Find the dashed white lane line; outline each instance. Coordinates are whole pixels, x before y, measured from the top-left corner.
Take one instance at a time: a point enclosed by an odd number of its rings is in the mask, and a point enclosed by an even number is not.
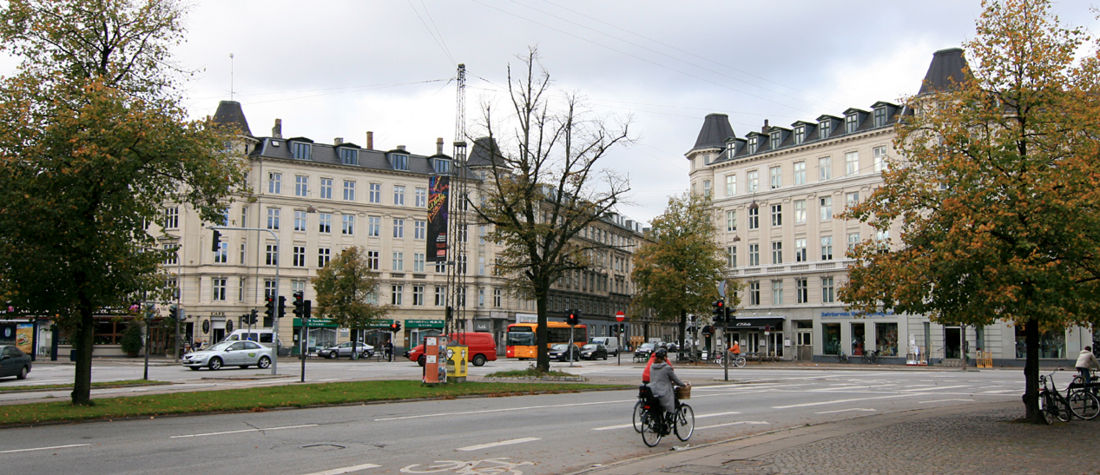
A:
[[[621,424],[617,425],[607,426],[593,428],[590,430],[597,431],[603,431],[621,429],[628,428],[632,428],[634,424]],[[711,414],[695,415],[695,419],[703,419],[713,417],[717,417],[729,415],[736,415],[741,413],[737,411],[732,411],[728,412],[714,413]]]
[[[928,400],[922,401],[918,401],[918,403],[925,404],[929,403],[946,402],[976,402],[972,399],[956,398],[950,398],[948,399]]]
[[[772,406],[772,409],[786,409],[800,407],[808,407],[832,404],[837,404],[856,401],[863,401],[881,399],[886,399],[917,396],[918,394],[908,393],[910,394],[903,394],[872,397],[866,397],[843,399],[838,400],[822,401],[779,406]]]
[[[992,390],[982,391],[981,394],[998,394],[1013,393],[1017,393],[1020,391],[1018,388],[1016,389]]]
[[[215,432],[195,434],[176,435],[170,437],[171,439],[200,437],[207,436],[223,435],[254,432],[261,432],[281,430],[304,428],[313,427],[317,427],[319,424],[306,424],[302,425],[286,426],[268,428],[258,428],[229,431]]]
[[[92,444],[71,444],[65,445],[31,448],[8,450],[0,451],[0,454],[17,453],[48,450],[60,449],[82,447],[89,446]]]
[[[821,411],[815,413],[817,414],[832,414],[846,412],[877,412],[877,410],[872,408],[851,408],[849,409],[845,409],[826,411]]]
[[[705,426],[696,427],[695,430],[702,430],[722,427],[745,424],[750,425],[769,425],[770,423],[766,421],[736,421],[734,422],[724,423]]]
[[[541,438],[535,437],[525,437],[527,438],[522,438],[500,441],[458,448],[455,450],[464,451],[473,451],[502,446],[518,444],[541,440]]]
[[[319,472],[315,472],[305,475],[339,475],[368,469],[381,467],[381,465],[367,463],[359,465],[337,468]]]
[[[580,403],[574,403],[550,405],[540,405],[519,407],[466,411],[427,414],[378,418],[373,421],[385,421],[404,420],[424,418],[432,418],[444,416],[485,414],[492,413],[523,411],[535,409],[570,407],[609,404],[614,404],[631,403],[635,401],[633,398],[628,400],[603,401]]]
[[[935,386],[931,387],[917,388],[901,390],[901,392],[913,392],[928,391],[939,390],[952,389],[957,388],[970,387],[970,385],[955,385],[953,386]]]

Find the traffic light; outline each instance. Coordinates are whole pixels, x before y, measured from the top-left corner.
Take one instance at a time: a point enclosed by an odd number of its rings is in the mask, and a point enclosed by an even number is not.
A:
[[[400,331],[401,329],[401,324],[402,323],[394,321],[396,322],[391,323],[390,327],[391,331],[395,333]]]
[[[286,300],[285,296],[278,296],[278,318],[284,318],[285,316],[286,304]]]
[[[298,291],[293,293],[293,304],[294,308],[293,312],[295,316],[300,318],[304,317],[305,313],[304,292]]]
[[[178,319],[180,318],[179,314],[179,310],[177,305],[171,305],[169,309],[169,318],[174,319]]]
[[[212,239],[212,252],[218,252],[220,247],[220,241],[221,233],[217,230],[213,230]]]
[[[256,324],[258,320],[258,313],[255,309],[251,309],[250,313],[248,316],[248,322],[251,326],[252,325]]]
[[[725,304],[723,299],[719,299],[714,302],[713,306],[714,312],[714,320],[717,324],[723,322],[725,318],[726,312]]]
[[[275,319],[275,301],[274,297],[267,297],[265,307],[265,314],[267,318],[271,319]]]
[[[579,324],[580,316],[580,310],[571,310],[567,317],[567,322],[570,326],[574,326]]]

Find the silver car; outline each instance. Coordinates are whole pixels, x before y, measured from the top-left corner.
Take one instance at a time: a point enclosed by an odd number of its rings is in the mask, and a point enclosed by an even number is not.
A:
[[[252,341],[223,341],[203,350],[192,352],[184,355],[181,361],[182,365],[188,367],[193,370],[197,370],[202,367],[207,367],[211,370],[217,370],[225,366],[237,366],[244,368],[251,366],[256,366],[261,369],[270,367],[272,360],[272,349]]]
[[[352,350],[353,343],[349,341],[333,346],[327,348],[323,348],[317,351],[317,356],[325,358],[351,357],[353,349]],[[355,349],[358,350],[360,358],[368,358],[374,354],[374,346],[361,342],[355,343]]]

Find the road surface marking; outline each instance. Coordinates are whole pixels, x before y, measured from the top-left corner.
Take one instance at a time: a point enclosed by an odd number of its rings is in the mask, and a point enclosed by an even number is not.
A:
[[[844,409],[838,410],[824,411],[816,412],[816,414],[829,414],[847,412],[855,411],[866,412],[876,412],[876,409],[870,408],[852,408],[850,409]]]
[[[262,428],[246,429],[230,431],[215,432],[195,434],[179,435],[171,436],[170,439],[184,438],[188,438],[219,435],[223,435],[252,432],[258,432],[293,429],[313,427],[317,427],[319,424],[305,424],[303,425],[287,426],[268,428]]]
[[[8,450],[0,451],[0,454],[15,453],[59,449],[81,447],[90,446],[90,444],[71,444],[65,445],[44,447],[32,448],[20,449]]]
[[[455,450],[466,451],[472,451],[479,450],[501,446],[518,444],[541,440],[541,438],[535,437],[527,437],[523,438],[501,441],[458,448]]]
[[[769,425],[770,423],[766,421],[737,421],[735,422],[723,423],[706,426],[696,427],[695,430],[709,429],[729,426],[736,425],[746,424],[751,425]]]
[[[381,465],[367,463],[359,465],[337,468],[319,472],[315,472],[307,475],[337,475],[355,472],[356,471],[381,467]]]
[[[902,392],[909,392],[928,391],[950,389],[968,387],[971,385],[955,385],[953,386],[936,386],[932,387],[918,388],[902,390]]]
[[[871,397],[867,397],[844,399],[839,400],[823,401],[807,403],[779,406],[773,406],[772,409],[784,409],[802,407],[807,407],[832,404],[836,404],[857,401],[864,401],[878,399],[885,399],[916,396],[918,394],[902,394],[898,395],[894,395]]]
[[[595,431],[600,431],[613,430],[627,428],[632,428],[634,424],[620,424],[616,425],[599,427],[589,429]],[[716,417],[728,415],[735,415],[741,413],[737,411],[729,411],[731,412],[713,413],[711,414],[695,415],[695,419],[699,419],[711,417]]]
[[[424,418],[432,418],[446,416],[484,414],[504,412],[524,411],[536,409],[585,406],[591,405],[610,404],[619,404],[635,402],[635,399],[627,400],[603,401],[596,402],[578,403],[551,405],[540,405],[510,408],[489,409],[483,410],[440,413],[430,414],[377,418],[373,421],[385,421],[404,420]]]
[[[596,431],[617,430],[615,429],[629,428],[633,427],[633,424],[622,424],[618,425],[608,426],[594,428],[590,430]]]
[[[1019,388],[1015,389],[995,390],[993,390],[983,391],[982,394],[998,394],[1011,393],[1015,393],[1019,392]]]
[[[948,402],[976,402],[972,399],[953,398],[949,399],[944,399],[932,400],[918,401],[918,403],[925,404],[925,403]]]

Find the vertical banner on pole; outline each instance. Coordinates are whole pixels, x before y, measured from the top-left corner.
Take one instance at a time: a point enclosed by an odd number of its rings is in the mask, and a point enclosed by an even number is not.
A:
[[[449,176],[434,176],[429,179],[429,188],[427,220],[427,261],[438,262],[447,260],[448,246],[447,226],[449,193]]]

